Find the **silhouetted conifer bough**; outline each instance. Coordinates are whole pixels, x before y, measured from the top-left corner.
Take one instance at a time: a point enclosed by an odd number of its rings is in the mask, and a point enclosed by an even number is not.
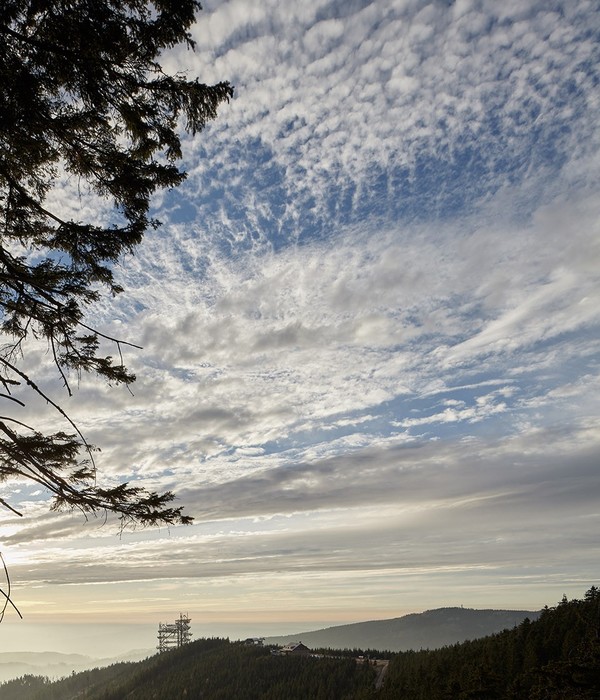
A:
[[[194,0],[53,0],[4,0],[0,5],[0,315],[0,395],[12,415],[0,415],[0,481],[15,477],[31,479],[54,494],[54,508],[76,508],[88,513],[111,511],[120,514],[125,523],[187,523],[192,519],[171,506],[172,493],[159,494],[126,484],[104,489],[97,485],[93,449],[58,403],[45,393],[23,367],[23,350],[32,339],[44,341],[66,390],[71,395],[69,376],[83,371],[98,374],[112,384],[130,385],[136,377],[123,366],[121,347],[129,344],[104,335],[86,320],[85,309],[107,291],[114,295],[123,290],[114,282],[112,267],[124,252],[132,252],[148,228],[159,224],[148,216],[150,198],[157,189],[176,187],[186,176],[175,164],[182,157],[178,126],[194,134],[215,117],[218,105],[232,96],[233,90],[227,81],[209,87],[181,74],[165,75],[160,64],[161,51],[182,43],[194,48],[189,30],[201,5]],[[115,222],[107,224],[70,220],[47,197],[61,177],[68,177],[116,206]],[[32,392],[51,404],[69,425],[68,432],[45,434],[17,418],[27,392]],[[100,352],[100,341],[114,343],[119,361]],[[19,510],[3,500],[1,504],[15,513]]]

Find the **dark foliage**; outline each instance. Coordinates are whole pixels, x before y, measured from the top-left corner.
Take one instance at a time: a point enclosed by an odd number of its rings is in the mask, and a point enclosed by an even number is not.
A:
[[[196,642],[136,664],[124,664],[80,674],[55,683],[48,683],[45,679],[26,677],[0,686],[0,697],[7,700],[68,700],[76,698],[83,700],[148,700],[173,700],[177,698],[200,698],[206,700],[367,700],[374,697],[374,672],[368,666],[358,665],[351,659],[273,656],[267,648],[251,647],[218,639],[209,639]]]
[[[118,682],[118,678],[127,677],[133,664],[113,664],[107,668],[88,670],[71,676],[63,680],[54,682],[45,677],[28,675],[0,684],[0,697],[4,700],[61,700],[65,698],[76,697],[81,693],[92,687],[101,687],[114,682]]]
[[[396,653],[388,650],[380,650],[369,648],[355,648],[351,649],[347,648],[341,649],[333,649],[329,647],[320,648],[312,649],[315,654],[321,654],[327,656],[332,656],[342,658],[348,658],[357,659],[362,657],[364,659],[384,659],[388,660],[394,656]]]
[[[201,5],[195,0],[4,0],[0,5],[0,333],[0,397],[16,411],[32,394],[52,405],[66,423],[67,430],[46,434],[13,416],[0,416],[0,480],[16,477],[35,481],[53,494],[55,508],[77,508],[85,512],[114,511],[127,523],[186,523],[191,519],[170,505],[174,495],[153,493],[126,483],[106,489],[97,484],[93,450],[64,411],[24,368],[23,353],[41,340],[67,392],[71,394],[71,377],[86,372],[101,376],[110,383],[128,385],[136,379],[123,364],[120,341],[103,335],[86,320],[86,309],[104,293],[117,294],[121,291],[113,276],[114,264],[141,241],[145,231],[159,223],[148,218],[151,195],[158,189],[175,187],[186,177],[176,164],[181,155],[179,126],[195,134],[216,116],[217,106],[233,94],[228,82],[208,86],[179,74],[167,75],[160,66],[161,52],[180,43],[193,47],[189,29]],[[113,217],[99,213],[93,221],[74,220],[62,214],[53,195],[58,183],[70,182],[71,188],[114,204]],[[102,345],[113,343],[119,359],[103,354]],[[18,514],[18,507],[0,499],[0,504]]]
[[[600,592],[593,586],[583,600],[562,601],[556,608],[545,608],[536,621],[525,620],[518,627],[478,640],[455,645],[432,651],[406,652],[400,653],[391,661],[383,690],[380,696],[382,700],[400,697],[404,700],[465,700],[469,699],[494,700],[588,700],[600,698]]]
[[[28,676],[0,685],[0,699],[5,700],[131,700],[173,700],[177,698],[201,698],[205,700],[394,700],[573,700],[597,700],[600,696],[600,591],[593,586],[582,600],[563,601],[554,608],[545,608],[537,621],[526,620],[516,627],[484,638],[430,651],[401,652],[392,657],[381,689],[375,690],[376,671],[371,664],[358,662],[340,652],[333,652],[335,656],[316,658],[312,656],[272,656],[268,647],[249,646],[220,639],[204,639],[137,663],[121,664],[78,674],[54,683],[42,678]]]

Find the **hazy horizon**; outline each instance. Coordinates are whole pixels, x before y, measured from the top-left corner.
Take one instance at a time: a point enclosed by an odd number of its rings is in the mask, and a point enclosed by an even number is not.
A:
[[[100,659],[124,655],[128,652],[148,650],[150,654],[156,653],[158,624],[73,623],[69,624],[45,623],[9,623],[0,624],[0,652],[9,651],[17,653],[42,652],[55,652],[67,654],[80,654]],[[243,640],[252,637],[264,637],[287,636],[356,623],[392,619],[427,611],[422,610],[367,619],[357,614],[356,619],[315,621],[308,623],[304,621],[240,623],[206,623],[191,617],[192,640],[201,638],[216,637]],[[543,606],[537,608],[511,608],[520,611],[538,612]],[[7,639],[13,647],[9,650],[3,647]],[[159,622],[174,622],[178,614],[171,619],[164,619]],[[449,605],[439,608],[454,608],[463,606]],[[472,606],[464,605],[466,609]]]
[[[137,375],[132,394],[83,375],[73,398],[67,398],[45,347],[23,358],[41,388],[67,410],[90,443],[97,445],[98,485],[112,486],[123,481],[174,493],[194,525],[119,533],[118,523],[50,512],[48,493],[13,479],[0,484],[0,497],[25,515],[0,510],[0,541],[24,623],[9,609],[0,630],[0,652],[19,642],[101,649],[139,639],[143,630],[129,626],[119,637],[87,635],[93,624],[152,625],[189,613],[195,635],[238,629],[246,636],[263,634],[257,625],[327,626],[452,606],[532,610],[584,594],[598,579],[600,507],[600,143],[599,115],[600,14],[593,2],[455,0],[318,0],[293,6],[280,0],[207,0],[194,28],[195,53],[179,47],[163,57],[166,72],[183,71],[205,83],[231,80],[236,94],[204,132],[183,138],[185,183],[154,198],[152,214],[164,223],[116,267],[116,280],[126,291],[93,307],[94,326],[144,349],[124,348],[124,363]],[[50,202],[61,216],[112,219],[112,207],[80,198],[75,182],[61,181]],[[66,428],[41,402],[15,407],[17,419],[52,430]]]

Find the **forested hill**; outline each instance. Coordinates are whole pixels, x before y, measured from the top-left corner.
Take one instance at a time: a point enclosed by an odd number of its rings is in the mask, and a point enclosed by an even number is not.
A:
[[[83,672],[53,683],[39,677],[27,676],[0,685],[0,700],[125,700],[173,700],[180,698],[213,700],[371,700],[376,676],[375,670],[367,664],[358,664],[351,658],[326,658],[273,656],[268,648],[251,646],[220,639],[197,640],[182,647],[137,663],[116,664],[110,667]]]
[[[544,608],[537,621],[524,620],[517,628],[499,633],[486,638],[432,651],[406,652],[396,654],[390,662],[384,687],[378,696],[379,700],[467,700],[600,700],[600,591],[594,586],[585,595],[584,599],[568,601],[564,598],[555,608]]]
[[[386,649],[392,651],[402,651],[412,649],[432,649],[467,640],[480,638],[520,624],[524,618],[536,619],[540,612],[500,610],[478,610],[452,607],[431,610],[398,618],[350,624],[292,635],[271,637],[266,640],[269,644],[283,644],[293,641],[301,641],[311,648],[351,649],[356,648]]]
[[[376,672],[372,665],[351,658],[272,656],[268,648],[249,646],[220,639],[199,640],[183,647],[137,663],[120,664],[74,675],[54,683],[39,677],[28,676],[0,685],[0,700],[173,700],[180,698],[211,700],[399,700],[598,700],[600,696],[600,592],[593,586],[582,600],[562,601],[555,607],[542,610],[537,620],[524,619],[517,627],[480,639],[433,650],[399,652],[391,657],[382,688],[375,688]]]

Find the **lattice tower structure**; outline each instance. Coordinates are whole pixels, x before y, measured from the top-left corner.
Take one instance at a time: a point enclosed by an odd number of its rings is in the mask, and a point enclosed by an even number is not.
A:
[[[188,615],[180,614],[179,618],[173,623],[159,623],[158,636],[158,650],[161,653],[170,649],[179,647],[190,642],[192,634],[190,631],[190,624],[191,620]]]

